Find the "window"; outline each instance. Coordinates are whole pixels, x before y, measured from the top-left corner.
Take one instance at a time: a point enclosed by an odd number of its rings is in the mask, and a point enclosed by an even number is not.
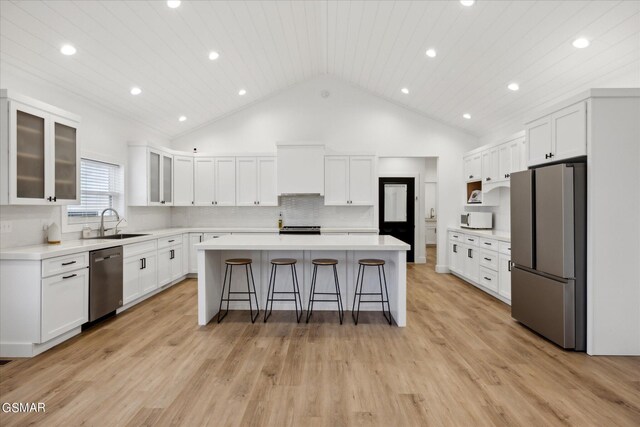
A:
[[[80,182],[80,204],[67,206],[67,213],[69,222],[95,222],[90,220],[92,218],[99,219],[103,210],[107,208],[113,208],[118,209],[121,195],[121,174],[119,165],[98,161],[83,158],[81,159]],[[105,213],[105,219],[115,216],[112,211]]]

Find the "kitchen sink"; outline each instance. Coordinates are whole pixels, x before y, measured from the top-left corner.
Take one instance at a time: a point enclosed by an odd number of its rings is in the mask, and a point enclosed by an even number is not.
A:
[[[90,239],[103,239],[114,240],[118,240],[150,235],[148,234],[131,234],[124,233],[120,234],[103,236],[93,237]]]

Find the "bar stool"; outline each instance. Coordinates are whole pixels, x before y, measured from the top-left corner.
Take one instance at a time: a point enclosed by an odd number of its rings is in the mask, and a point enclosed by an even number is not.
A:
[[[381,303],[383,315],[390,325],[392,324],[392,319],[390,311],[389,299],[385,271],[384,269],[385,261],[380,259],[362,259],[358,261],[359,266],[356,284],[352,314],[353,320],[357,326],[361,303]],[[377,267],[380,287],[380,292],[363,292],[363,286],[365,267]],[[373,295],[380,296],[381,300],[372,300],[362,301],[361,299],[362,295]],[[358,304],[357,312],[355,308],[356,300]],[[384,294],[383,291],[383,276],[384,278]],[[387,311],[385,311],[385,302],[387,305]]]
[[[336,266],[339,262],[334,259],[315,259],[311,261],[314,266],[310,294],[309,303],[307,312],[306,323],[308,323],[313,311],[313,302],[338,302],[338,312],[341,325],[343,322],[343,313],[344,313]],[[336,292],[316,292],[316,283],[318,266],[331,266],[333,269],[335,288]],[[315,295],[332,295],[336,296],[336,300],[315,300]]]
[[[289,258],[278,258],[271,260],[271,270],[266,302],[265,309],[264,322],[266,323],[269,316],[271,315],[274,301],[294,301],[295,305],[297,322],[299,323],[302,315],[303,308],[300,293],[296,267],[297,260]],[[292,285],[293,291],[275,291],[275,287],[277,271],[277,266],[290,266],[292,277]],[[274,294],[293,294],[293,299],[280,299],[274,298]],[[298,313],[298,301],[300,305],[300,309]],[[271,301],[271,306],[269,309],[269,304]]]
[[[254,323],[259,314],[259,308],[252,268],[252,259],[246,258],[225,259],[225,272],[217,322],[220,323],[223,318],[229,313],[229,301],[249,301],[251,320]],[[245,267],[247,282],[247,291],[231,291],[233,266],[242,266],[244,265]],[[232,299],[230,294],[243,294],[249,297],[246,299]],[[255,317],[253,313],[253,307],[251,299],[251,295],[253,295],[255,300],[256,310]],[[227,298],[224,298],[224,293],[226,286],[227,274],[229,278]],[[221,316],[222,306],[223,302],[226,302],[226,312]],[[251,274],[251,282],[253,285],[253,292],[251,289],[251,285],[249,281],[249,274]]]

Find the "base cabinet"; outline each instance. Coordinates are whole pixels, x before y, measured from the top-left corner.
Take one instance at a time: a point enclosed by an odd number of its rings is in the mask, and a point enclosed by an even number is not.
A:
[[[183,248],[182,243],[163,248],[158,250],[158,275],[157,286],[163,286],[179,278],[184,275],[183,270],[183,263],[182,259],[183,255]]]
[[[45,342],[77,327],[88,321],[89,273],[87,267],[77,270],[51,277],[42,280],[42,307],[41,330],[41,342]]]
[[[155,250],[128,257],[125,257],[123,267],[123,304],[127,304],[154,290],[158,287],[158,271],[157,254]]]
[[[510,244],[491,239],[481,238],[479,246],[474,245],[478,240],[477,236],[466,235],[456,232],[449,232],[448,245],[448,259],[450,271],[495,297],[509,303],[511,298]]]

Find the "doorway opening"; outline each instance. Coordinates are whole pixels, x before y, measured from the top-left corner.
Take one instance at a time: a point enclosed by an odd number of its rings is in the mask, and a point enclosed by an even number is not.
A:
[[[407,253],[407,262],[414,262],[415,252],[415,178],[399,177],[385,177],[379,179],[379,233],[383,235],[390,235],[410,245],[411,249]]]

